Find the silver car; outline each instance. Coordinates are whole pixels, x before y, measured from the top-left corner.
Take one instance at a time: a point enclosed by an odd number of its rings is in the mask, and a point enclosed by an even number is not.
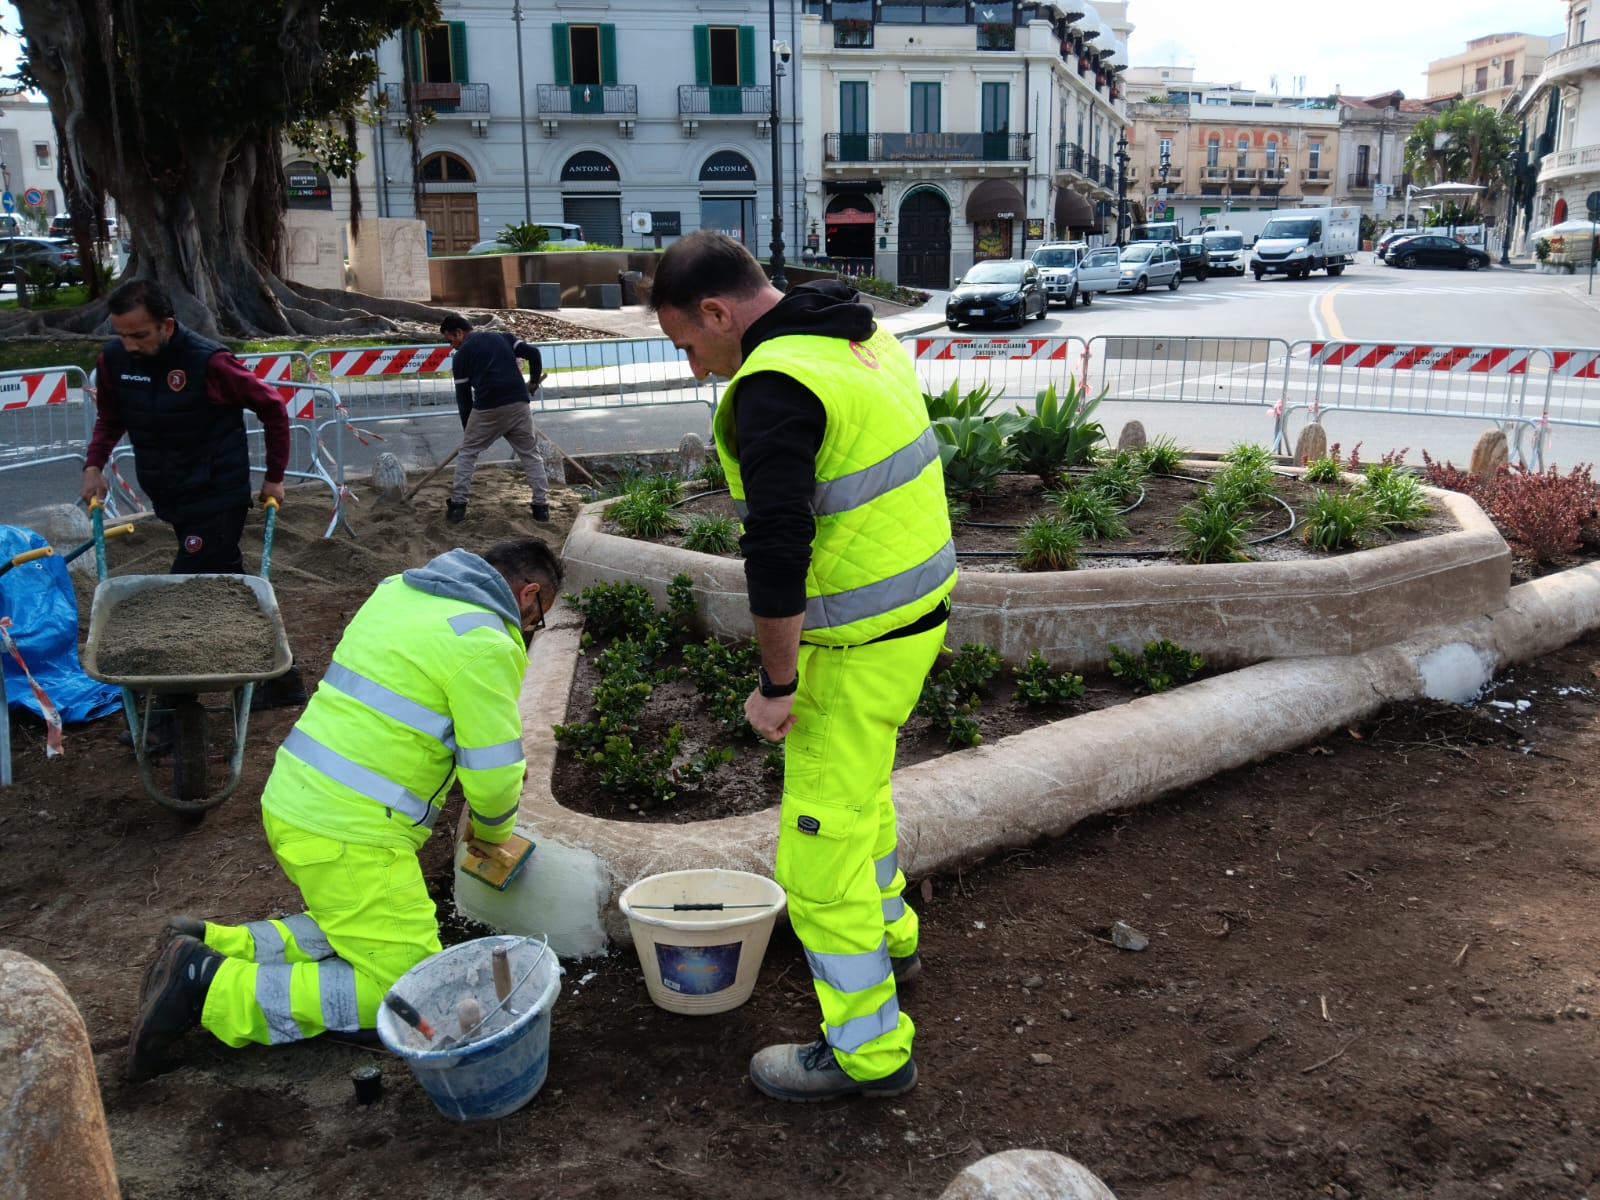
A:
[[[1181,280],[1181,261],[1175,249],[1169,243],[1137,242],[1125,246],[1121,252],[1118,291],[1146,292],[1150,286],[1164,284],[1171,290],[1177,290]]]

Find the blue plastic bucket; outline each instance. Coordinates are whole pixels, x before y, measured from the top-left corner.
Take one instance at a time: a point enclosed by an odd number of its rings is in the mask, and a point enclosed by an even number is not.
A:
[[[561,969],[557,958],[542,941],[501,935],[454,945],[423,961],[400,978],[392,989],[416,1008],[436,1032],[430,1040],[398,1018],[387,1005],[379,1008],[377,1032],[384,1045],[407,1063],[417,1080],[443,1116],[459,1121],[491,1120],[508,1115],[525,1105],[541,1089],[548,1071],[551,1010],[559,992]],[[499,946],[507,950],[513,991],[500,1009],[493,981],[492,951]],[[479,1028],[459,1044],[438,1049],[447,1036],[462,1037],[461,1014],[469,997],[484,1016]]]

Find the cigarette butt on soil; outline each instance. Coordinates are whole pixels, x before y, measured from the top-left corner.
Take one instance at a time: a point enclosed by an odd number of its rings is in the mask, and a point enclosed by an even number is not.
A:
[[[1331,1021],[1329,1014],[1325,994],[1319,997],[1320,1001],[1322,1018],[1326,1021]]]
[[[1470,942],[1463,946],[1453,960],[1453,966],[1459,967],[1463,962],[1466,955],[1470,947]]]

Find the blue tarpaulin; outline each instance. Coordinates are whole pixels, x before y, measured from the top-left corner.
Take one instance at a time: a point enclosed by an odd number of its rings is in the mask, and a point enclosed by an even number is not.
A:
[[[33,676],[55,704],[64,723],[89,721],[117,711],[122,704],[120,688],[93,680],[82,671],[78,655],[79,610],[67,566],[60,556],[51,556],[20,565],[0,576],[0,615],[11,618],[11,636]],[[9,709],[26,709],[42,718],[41,709],[20,667],[8,654],[0,666],[3,671]],[[0,525],[0,563],[49,543],[37,533],[21,527]]]

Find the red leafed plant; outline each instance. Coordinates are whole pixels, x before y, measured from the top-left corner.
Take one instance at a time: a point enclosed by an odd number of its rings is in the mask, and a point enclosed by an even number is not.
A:
[[[1431,487],[1459,492],[1475,496],[1480,489],[1480,480],[1469,472],[1456,467],[1451,461],[1440,462],[1433,460],[1424,449],[1422,452],[1423,464],[1422,474],[1424,482]]]
[[[1540,562],[1549,562],[1578,548],[1586,533],[1594,534],[1596,491],[1589,464],[1583,464],[1562,476],[1554,466],[1541,473],[1522,467],[1500,469],[1485,500],[1488,513],[1518,554]]]

